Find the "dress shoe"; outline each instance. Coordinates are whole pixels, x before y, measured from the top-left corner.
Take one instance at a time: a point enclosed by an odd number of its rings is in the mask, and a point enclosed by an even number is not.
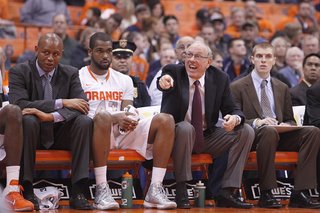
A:
[[[314,202],[309,195],[308,192],[304,191],[294,191],[291,195],[289,206],[289,207],[293,207],[298,208],[296,207],[302,208],[306,208],[315,209],[320,208],[320,202]]]
[[[38,201],[37,200],[34,195],[34,194],[30,195],[24,195],[24,197],[26,200],[31,202],[34,206],[34,210],[38,211],[39,210],[40,210]]]
[[[76,198],[71,197],[69,201],[70,208],[76,209],[79,210],[92,210],[93,208],[93,207],[86,198],[83,194],[78,194],[76,197]]]
[[[273,195],[270,190],[266,191],[262,191],[258,205],[263,208],[278,208],[282,207],[281,203],[274,198]]]
[[[228,194],[230,195],[220,193],[217,197],[216,206],[219,207],[228,207],[239,208],[248,209],[253,207],[253,204],[251,203],[247,203],[244,201],[239,200],[237,196],[232,193]]]
[[[178,191],[175,197],[175,201],[177,205],[177,208],[184,209],[190,209],[191,207],[190,203],[188,198],[187,191],[182,191],[184,192],[179,192],[178,194]]]

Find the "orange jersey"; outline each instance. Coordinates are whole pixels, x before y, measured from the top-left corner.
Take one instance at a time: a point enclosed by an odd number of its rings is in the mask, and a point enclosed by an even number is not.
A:
[[[8,94],[8,71],[6,70],[5,78],[3,79],[2,84],[3,88],[3,92],[4,94]],[[0,73],[1,75],[1,71]]]
[[[241,33],[240,28],[239,30],[236,26],[232,25],[228,25],[224,33],[227,34],[228,34],[233,38],[237,38],[241,37]]]
[[[145,60],[141,58],[134,55],[133,56],[133,61],[130,73],[130,75],[134,76],[137,75],[139,76],[141,80],[145,82],[148,73],[149,67],[149,63]]]
[[[118,12],[117,11],[116,7],[113,5],[109,3],[102,5],[95,1],[94,2],[88,3],[85,4],[82,11],[81,18],[80,17],[81,21],[86,18],[85,17],[85,16],[89,8],[94,7],[96,7],[100,9],[101,10],[101,14],[103,14],[104,11],[108,9],[109,10],[114,10],[114,12],[111,11],[111,14]]]

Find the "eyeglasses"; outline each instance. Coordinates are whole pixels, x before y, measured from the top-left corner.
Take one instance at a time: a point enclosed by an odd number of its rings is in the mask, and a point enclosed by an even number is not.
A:
[[[205,59],[209,58],[210,57],[205,57],[200,55],[196,55],[191,53],[186,53],[186,58],[190,58],[194,57],[196,60]]]

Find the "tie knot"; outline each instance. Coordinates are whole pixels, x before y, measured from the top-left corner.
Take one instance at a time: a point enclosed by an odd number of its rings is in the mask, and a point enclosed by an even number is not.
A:
[[[43,76],[45,79],[46,80],[48,81],[50,78],[49,79],[49,74],[47,73],[46,72]]]
[[[267,85],[268,81],[267,80],[263,80],[261,83],[261,87],[263,88]]]
[[[195,86],[198,87],[200,83],[199,80],[196,80],[194,83]]]

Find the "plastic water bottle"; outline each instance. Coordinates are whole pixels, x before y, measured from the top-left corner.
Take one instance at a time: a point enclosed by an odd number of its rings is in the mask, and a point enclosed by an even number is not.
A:
[[[127,171],[122,177],[122,181],[121,185],[122,189],[121,208],[129,209],[132,208],[132,190],[133,184],[132,175],[130,175]]]
[[[206,188],[202,182],[200,181],[199,181],[194,188],[194,207],[204,208],[205,206],[205,192]]]

